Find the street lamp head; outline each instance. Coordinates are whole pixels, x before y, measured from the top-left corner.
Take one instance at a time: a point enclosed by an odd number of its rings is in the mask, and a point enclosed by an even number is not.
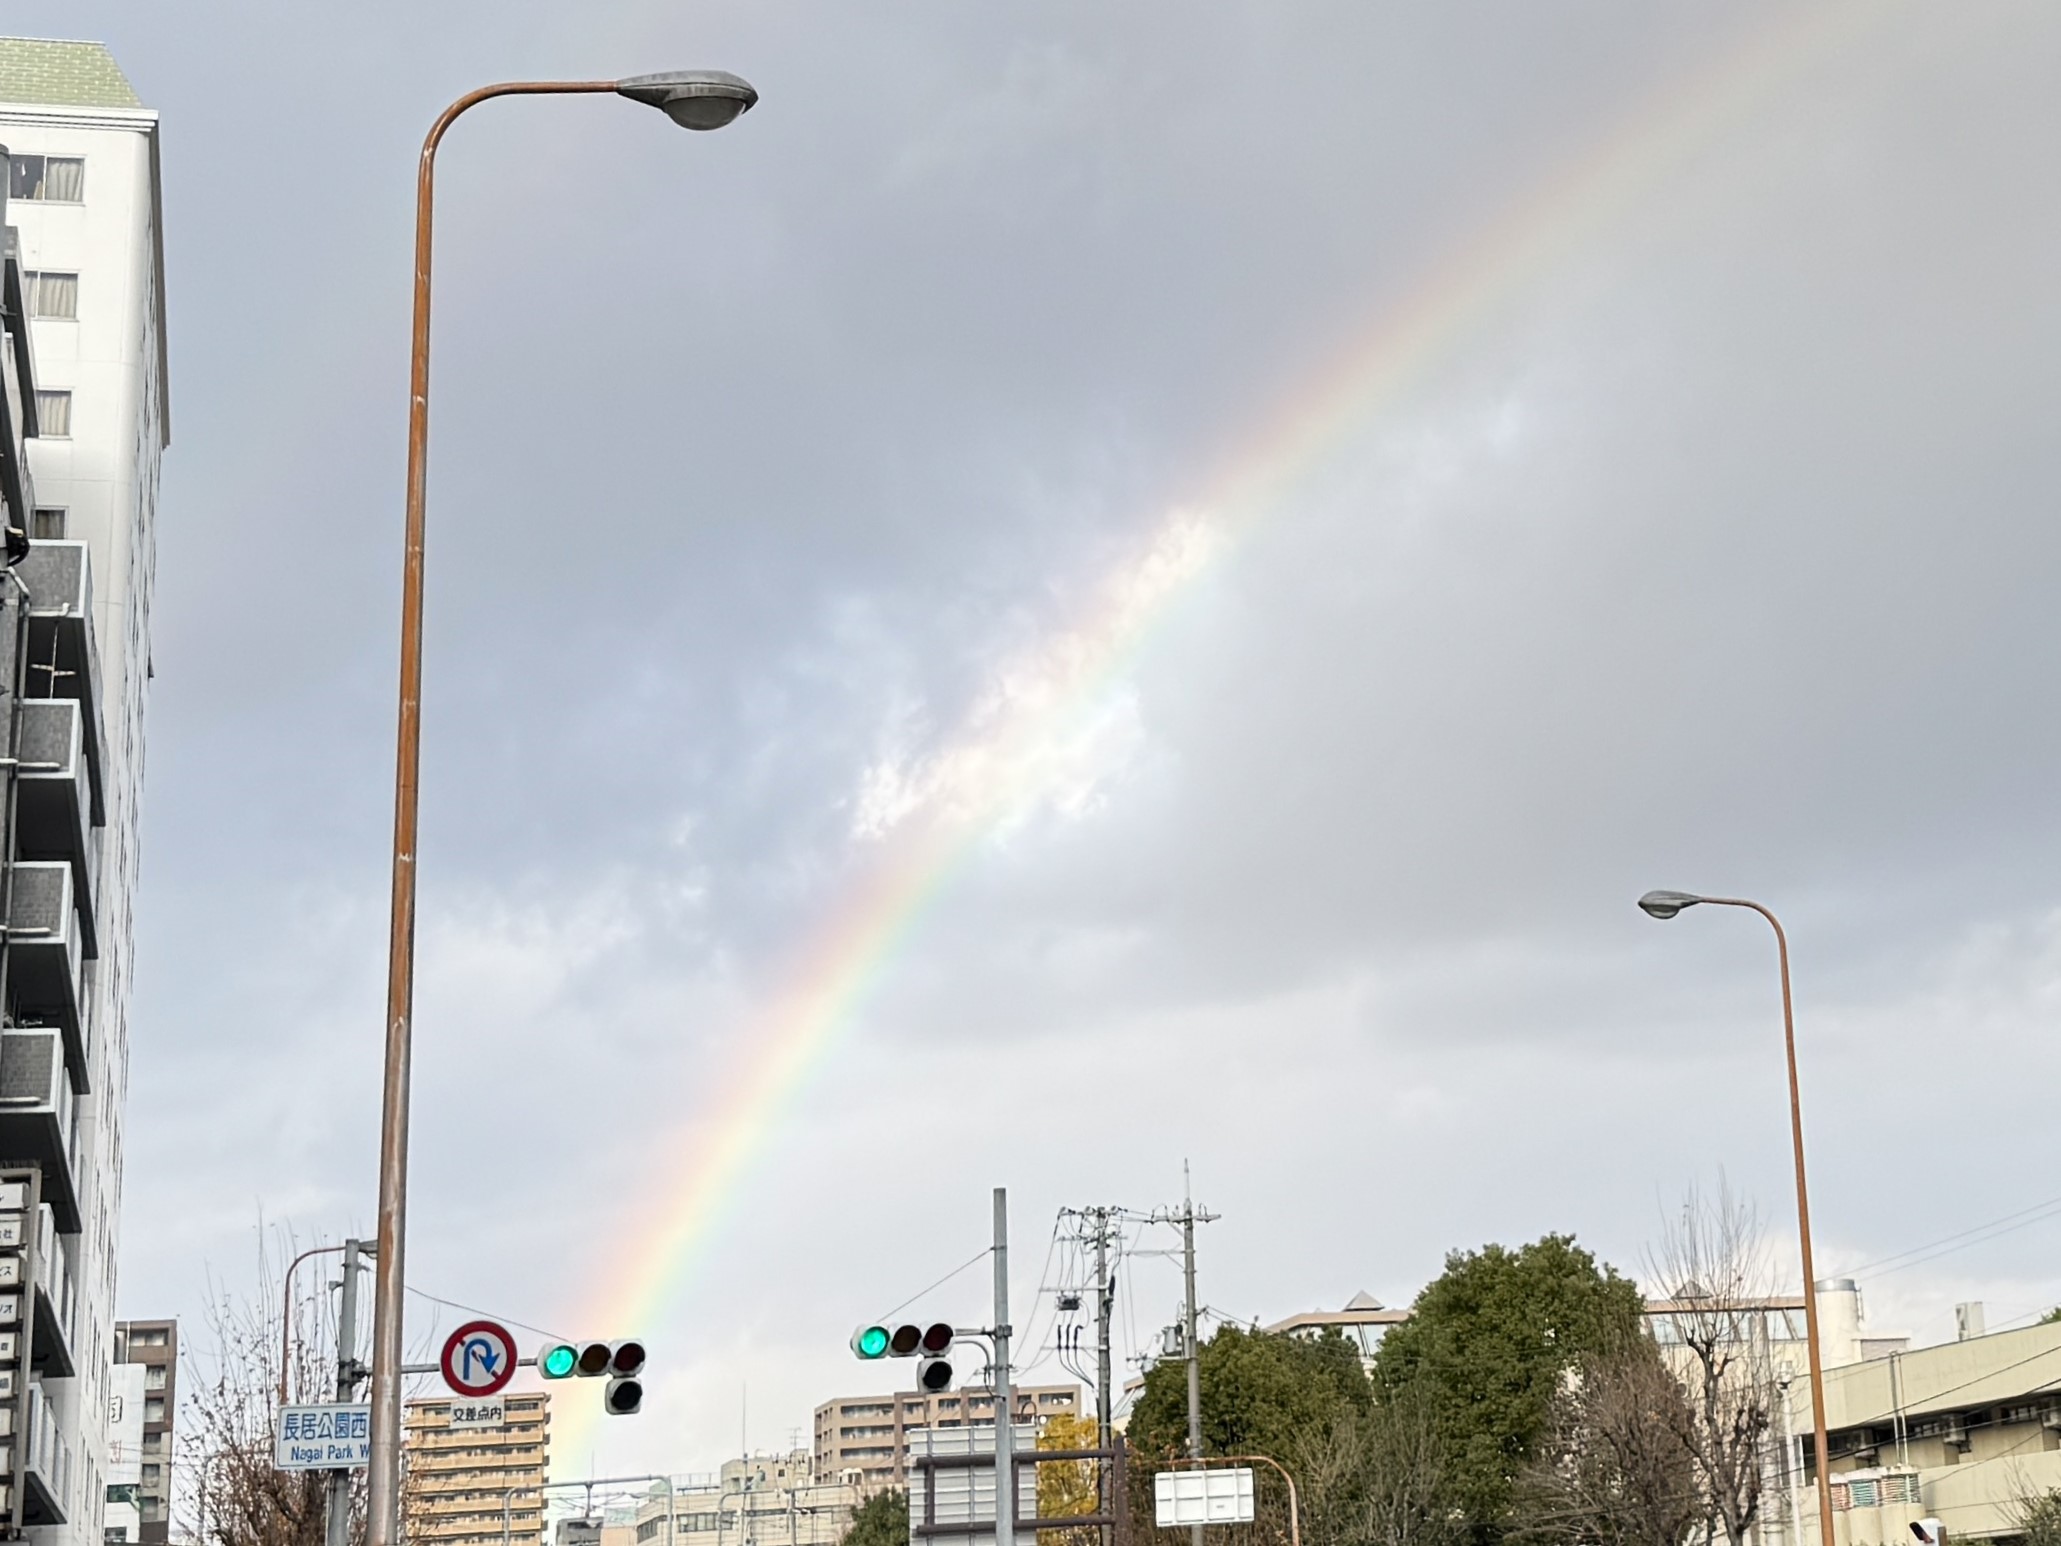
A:
[[[1697,905],[1706,899],[1697,895],[1667,890],[1656,890],[1647,893],[1639,899],[1638,906],[1652,917],[1663,920],[1672,918],[1686,908]]]
[[[678,71],[637,76],[617,81],[615,88],[619,95],[655,106],[683,128],[704,131],[724,127],[750,109],[759,98],[755,89],[740,77],[724,71]]]

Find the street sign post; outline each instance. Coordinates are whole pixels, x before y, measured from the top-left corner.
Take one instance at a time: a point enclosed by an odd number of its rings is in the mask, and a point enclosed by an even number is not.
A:
[[[496,1395],[511,1381],[517,1365],[517,1348],[512,1334],[504,1327],[487,1319],[465,1323],[452,1332],[443,1345],[439,1367],[445,1382],[456,1396],[482,1398]]]
[[[328,1470],[368,1466],[370,1458],[370,1404],[331,1404],[288,1405],[280,1409],[275,1434],[275,1468],[283,1470]]]

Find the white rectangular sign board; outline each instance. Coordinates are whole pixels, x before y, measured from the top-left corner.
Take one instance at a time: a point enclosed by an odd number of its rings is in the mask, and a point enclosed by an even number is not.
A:
[[[275,1437],[275,1467],[282,1470],[341,1469],[369,1466],[370,1445],[369,1430],[370,1404],[291,1405],[280,1409]]]
[[[469,1429],[499,1427],[506,1424],[505,1398],[499,1396],[482,1398],[457,1397],[451,1401],[449,1426],[453,1429]]]
[[[1249,1468],[1231,1468],[1164,1471],[1155,1476],[1156,1525],[1167,1527],[1251,1522],[1254,1518],[1254,1472]]]

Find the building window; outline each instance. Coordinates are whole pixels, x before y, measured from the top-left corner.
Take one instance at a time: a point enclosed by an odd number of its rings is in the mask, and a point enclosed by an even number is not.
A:
[[[146,1401],[144,1419],[147,1424],[162,1424],[165,1420],[166,1407],[163,1399],[152,1399]]]
[[[146,1367],[145,1380],[145,1390],[150,1391],[161,1391],[165,1389],[167,1380],[167,1368],[163,1365],[154,1365]]]
[[[32,512],[29,535],[34,540],[64,540],[66,525],[66,510],[61,507],[36,507]]]
[[[71,433],[72,392],[68,390],[45,390],[39,388],[36,392],[36,401],[39,435],[46,438],[68,438]]]
[[[13,198],[31,201],[77,203],[83,201],[83,158],[39,155],[16,155],[11,158],[9,195]]]
[[[24,271],[29,315],[34,318],[76,320],[78,274],[50,271]]]

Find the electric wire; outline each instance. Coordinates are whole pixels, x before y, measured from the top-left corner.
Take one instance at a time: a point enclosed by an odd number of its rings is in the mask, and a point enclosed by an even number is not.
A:
[[[884,1322],[953,1279],[991,1254],[993,1246],[983,1248],[965,1262],[907,1299],[876,1317],[877,1321]]]
[[[566,1340],[561,1333],[533,1325],[508,1315],[468,1305],[432,1294],[411,1285],[404,1285],[406,1292],[434,1303],[472,1315],[503,1322],[555,1340]]]
[[[1843,1268],[1828,1276],[1857,1278],[1870,1274],[1881,1276],[1934,1258],[2034,1224],[2061,1213],[2061,1197],[2055,1197],[1954,1233],[1854,1267]]]

